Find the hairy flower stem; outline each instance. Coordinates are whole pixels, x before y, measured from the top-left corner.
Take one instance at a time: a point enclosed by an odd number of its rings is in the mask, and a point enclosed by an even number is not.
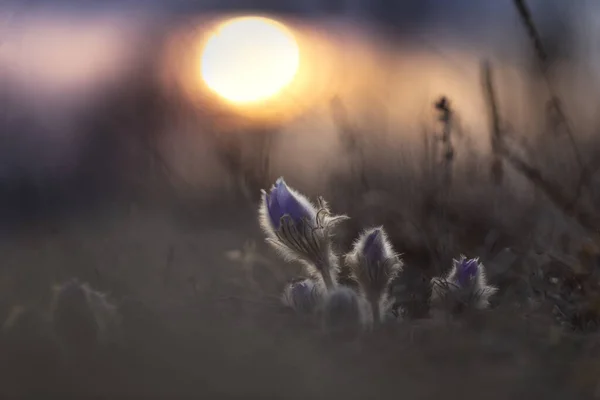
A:
[[[336,262],[332,261],[330,257],[327,257],[327,259],[322,261],[317,265],[317,269],[320,273],[323,279],[327,291],[334,290],[336,282],[332,273],[333,272],[335,265],[331,264]]]
[[[330,269],[326,268],[321,271],[321,275],[322,275],[325,286],[328,291],[333,290],[335,286],[334,280],[331,273]]]

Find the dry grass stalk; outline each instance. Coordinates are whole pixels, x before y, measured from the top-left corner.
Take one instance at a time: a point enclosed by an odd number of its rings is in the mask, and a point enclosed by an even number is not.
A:
[[[533,186],[541,190],[554,205],[568,217],[572,217],[583,227],[591,232],[596,232],[600,225],[597,216],[591,211],[582,209],[581,207],[574,207],[570,197],[560,187],[544,177],[541,171],[537,168],[529,164],[519,156],[506,145],[505,141],[497,143],[497,150],[503,159],[505,160],[525,177],[526,177]],[[494,88],[490,73],[491,67],[489,64],[484,70],[485,77],[484,81],[485,85],[484,90],[486,94],[485,98],[489,109],[492,110],[492,115],[498,115],[498,108],[494,95]]]

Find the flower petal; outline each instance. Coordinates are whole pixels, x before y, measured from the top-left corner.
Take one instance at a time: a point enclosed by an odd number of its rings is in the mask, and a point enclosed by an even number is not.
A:
[[[478,259],[463,259],[458,263],[457,270],[457,275],[456,275],[459,285],[464,286],[468,285],[477,277],[479,269],[479,263]]]
[[[316,307],[320,300],[321,294],[316,283],[310,279],[306,278],[304,279],[296,279],[287,285],[284,291],[282,300],[284,304],[299,313],[311,313]]]
[[[311,273],[319,272],[326,283],[331,281],[331,276],[336,274],[338,262],[332,248],[333,227],[348,217],[331,215],[326,203],[322,198],[318,198],[318,207],[312,204],[310,200],[300,193],[286,185],[283,178],[279,178],[273,186],[269,194],[263,190],[262,192],[263,200],[259,207],[259,222],[267,237],[267,242],[275,248],[286,261],[301,261]]]
[[[365,230],[355,242],[352,251],[345,256],[346,265],[352,270],[358,281],[364,293],[371,302],[378,300],[391,280],[402,266],[402,262],[399,256],[394,252],[391,244],[387,239],[386,233],[382,227]]]
[[[274,193],[275,189],[272,189],[271,192],[265,195],[266,208],[268,213],[271,224],[275,230],[279,229],[281,222],[280,222],[283,215],[283,210],[282,212],[281,206],[278,200],[278,196]]]
[[[284,215],[289,215],[296,224],[302,223],[305,218],[312,219],[312,211],[303,205],[298,198],[287,186],[282,178],[279,178],[275,184],[274,193],[276,198],[276,202],[279,208],[279,212],[281,213],[280,218]]]
[[[383,244],[381,236],[382,234],[380,229],[375,229],[369,234],[365,240],[363,247],[363,254],[369,263],[374,263],[381,262],[384,257],[385,257]]]

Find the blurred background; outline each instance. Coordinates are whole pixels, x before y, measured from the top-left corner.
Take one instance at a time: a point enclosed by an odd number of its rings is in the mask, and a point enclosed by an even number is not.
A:
[[[576,385],[568,368],[586,351],[569,341],[568,350],[545,347],[502,319],[503,339],[494,338],[490,356],[475,345],[446,344],[447,352],[426,340],[416,349],[406,349],[406,337],[389,339],[385,346],[372,343],[338,347],[315,337],[279,308],[278,297],[285,281],[300,271],[280,262],[264,244],[255,219],[261,189],[268,189],[279,176],[308,196],[324,195],[337,211],[354,217],[339,238],[344,250],[362,227],[384,223],[398,249],[426,281],[461,252],[476,252],[493,235],[504,248],[518,248],[533,237],[544,239],[543,248],[556,248],[565,236],[574,243],[597,234],[597,153],[600,4],[590,0],[528,0],[532,21],[527,22],[511,0],[215,0],[75,1],[65,0],[4,0],[0,5],[0,319],[6,320],[0,388],[4,398],[51,394],[105,398],[147,397],[286,398],[478,398],[502,399],[536,395],[546,398],[586,398],[596,391],[595,379]],[[237,107],[215,96],[201,80],[200,64],[203,45],[218,24],[233,16],[264,15],[286,25],[298,42],[301,67],[293,85],[280,97],[251,107]],[[120,344],[75,364],[64,363],[42,328],[53,310],[52,287],[75,277],[111,297],[122,315]],[[500,267],[491,280],[508,287],[519,280]],[[500,134],[510,143],[508,155],[493,145]],[[457,376],[456,363],[478,378]]]
[[[272,144],[273,174],[286,176],[298,170],[302,184],[323,185],[328,178],[320,171],[335,169],[342,162],[336,132],[329,106],[333,98],[341,99],[354,124],[368,125],[366,139],[384,136],[400,145],[422,141],[421,127],[435,120],[430,106],[440,95],[450,96],[465,128],[484,148],[489,140],[478,74],[480,61],[487,58],[495,64],[501,107],[515,130],[536,130],[536,103],[529,98],[537,75],[536,58],[512,1],[489,2],[399,1],[394,7],[384,2],[231,2],[104,2],[101,7],[95,4],[46,1],[3,3],[1,65],[3,109],[2,181],[20,180],[6,185],[33,191],[36,185],[46,185],[45,194],[76,190],[53,203],[63,205],[72,200],[80,204],[99,196],[110,196],[123,190],[132,191],[138,178],[150,179],[147,165],[139,165],[148,154],[123,154],[124,148],[143,153],[136,141],[142,140],[165,161],[178,185],[182,179],[205,196],[228,185],[229,174],[218,158],[228,151],[211,152],[211,140],[255,141],[253,135],[243,134],[241,138],[215,139],[234,130],[278,130],[278,139]],[[276,15],[302,36],[302,58],[307,67],[303,81],[290,97],[262,107],[277,116],[266,123],[238,112],[210,96],[200,84],[199,46],[215,24],[229,16],[246,13]],[[594,69],[594,2],[579,1],[572,4],[558,1],[529,1],[540,31],[550,48],[565,96],[578,97],[567,103],[582,124],[589,124],[595,115],[593,100],[596,76]],[[26,207],[38,196],[30,193],[27,201],[16,200],[12,207]],[[43,201],[45,207],[52,203],[50,198]]]

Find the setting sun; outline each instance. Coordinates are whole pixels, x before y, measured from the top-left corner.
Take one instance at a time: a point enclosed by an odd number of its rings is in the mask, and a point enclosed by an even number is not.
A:
[[[279,93],[293,81],[298,71],[300,60],[300,53],[298,44],[292,33],[282,24],[270,19],[261,17],[240,17],[228,21],[221,25],[210,35],[202,52],[201,65],[202,78],[209,89],[228,101],[238,104],[256,103],[271,98]]]

